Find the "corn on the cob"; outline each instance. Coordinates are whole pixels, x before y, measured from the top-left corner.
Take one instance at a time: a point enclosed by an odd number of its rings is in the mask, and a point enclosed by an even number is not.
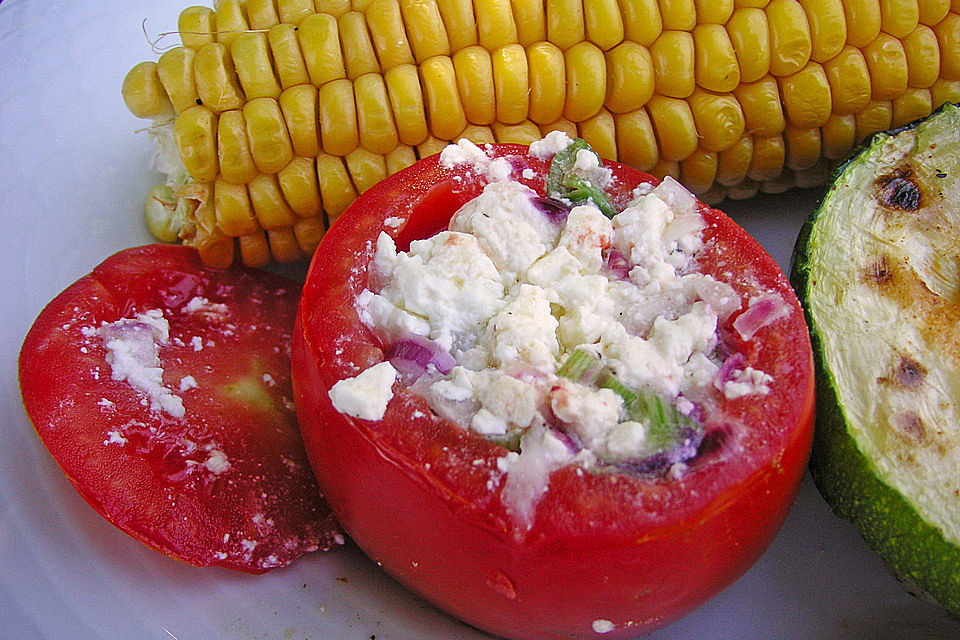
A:
[[[212,264],[228,264],[236,253],[248,264],[299,258],[313,251],[324,229],[357,195],[377,181],[462,136],[477,142],[505,141],[528,142],[555,128],[586,139],[600,153],[660,176],[673,175],[709,202],[812,185],[827,178],[830,164],[871,133],[927,114],[941,103],[960,99],[960,7],[948,0],[222,0],[214,6],[184,9],[178,24],[183,45],[133,68],[124,81],[122,95],[135,116],[154,119],[162,148],[177,150],[169,186],[152,191],[146,208],[150,229],[168,241],[176,230]]]

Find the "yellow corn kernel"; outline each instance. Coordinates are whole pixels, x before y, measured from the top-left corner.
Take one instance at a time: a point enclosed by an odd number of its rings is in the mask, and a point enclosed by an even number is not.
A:
[[[313,0],[277,0],[277,6],[278,16],[281,23],[296,26],[306,17],[315,12],[315,9]]]
[[[733,92],[740,104],[744,116],[746,132],[760,137],[769,137],[779,135],[786,126],[782,103],[780,97],[780,92],[776,79],[769,75],[757,81],[747,84],[742,84]]]
[[[231,54],[241,86],[248,100],[263,97],[278,98],[281,92],[281,87],[274,73],[274,67],[266,34],[261,32],[247,32],[237,37],[231,46]]]
[[[613,115],[616,132],[616,141],[619,152],[619,161],[645,171],[651,169],[659,161],[659,154],[652,123],[645,109],[641,108],[631,112]]]
[[[576,123],[574,123],[568,120],[562,118],[551,123],[539,126],[541,137],[552,131],[561,131],[572,139],[577,137],[579,134]]]
[[[612,114],[604,108],[594,116],[577,124],[579,137],[585,140],[598,155],[604,159],[616,160],[618,157],[616,139],[615,124]]]
[[[243,5],[246,12],[249,25],[252,30],[266,31],[280,22],[276,7],[274,0],[244,0]]]
[[[654,71],[655,93],[673,98],[686,98],[692,93],[696,85],[695,74],[695,59],[694,42],[692,34],[686,31],[671,31],[665,30],[650,48]]]
[[[244,264],[250,267],[257,268],[265,266],[270,263],[271,257],[270,248],[265,234],[262,230],[258,230],[252,233],[243,235],[238,237],[238,243],[241,259]]]
[[[565,51],[576,44],[585,40],[585,29],[582,0],[545,0],[546,6],[546,17],[547,37],[548,41]]]
[[[903,38],[913,30],[919,22],[919,8],[917,0],[879,0],[881,20],[881,31],[899,39]]]
[[[351,81],[366,73],[379,73],[380,68],[367,27],[364,14],[356,11],[351,11],[341,16],[338,20],[338,28],[347,76]]]
[[[675,161],[682,160],[689,156],[697,147],[698,141],[697,131],[690,106],[685,100],[677,99],[655,94],[646,105],[658,142],[660,160]]]
[[[680,162],[680,181],[696,196],[709,190],[713,185],[718,163],[717,154],[703,149],[698,149],[687,158]]]
[[[920,24],[907,37],[902,40],[907,66],[908,86],[916,88],[928,88],[939,78],[940,64],[940,52],[935,33],[927,26]]]
[[[678,181],[680,177],[680,165],[678,161],[674,160],[665,160],[661,159],[649,170],[649,174],[661,180],[668,176],[669,176]]]
[[[303,255],[296,237],[292,227],[272,229],[266,231],[267,238],[269,243],[271,255],[274,260],[280,263],[287,263],[294,262],[301,259]]]
[[[314,0],[316,12],[330,15],[337,18],[349,11],[354,9],[350,0]]]
[[[799,129],[792,127],[788,127],[783,134],[786,150],[785,166],[791,170],[798,171],[808,169],[818,161],[821,155],[821,134],[819,128]]]
[[[688,31],[692,30],[697,23],[697,19],[696,8],[694,0],[658,0],[659,8],[664,30],[673,30]]]
[[[357,78],[354,84],[354,89],[357,113],[359,142],[362,147],[375,153],[384,154],[393,149],[398,143],[397,133],[389,103],[385,84],[382,75],[378,73],[369,73]]]
[[[183,10],[178,16],[178,29],[184,48],[197,49],[206,44],[215,41],[216,23],[215,14],[212,8],[200,6],[192,6]]]
[[[718,153],[718,164],[715,179],[717,183],[728,187],[732,187],[743,182],[746,178],[753,155],[753,137],[745,134],[737,143]]]
[[[858,48],[863,48],[877,36],[881,27],[881,20],[879,0],[844,0],[843,6],[847,31],[847,43]]]
[[[488,50],[479,46],[469,46],[457,52],[452,58],[460,96],[468,121],[476,124],[487,125],[493,122],[496,117],[496,106],[492,61]]]
[[[248,143],[254,163],[260,171],[266,174],[275,174],[293,159],[293,149],[284,118],[277,100],[265,97],[252,99],[244,105],[243,112],[247,128]]]
[[[495,50],[491,56],[497,120],[505,124],[517,124],[527,119],[529,86],[526,54],[522,46],[518,44],[510,44]]]
[[[365,15],[375,49],[382,69],[386,70],[401,64],[412,64],[414,60],[403,24],[400,8],[397,0],[374,0],[367,8]]]
[[[438,4],[438,6],[452,52],[456,52],[466,47],[478,44],[477,23],[473,4],[471,0],[447,0]]]
[[[517,43],[518,39],[517,28],[511,8],[510,0],[474,0],[476,21],[479,40],[479,45],[491,52],[506,45]]]
[[[746,178],[744,181],[726,188],[727,197],[732,200],[748,200],[757,194],[760,189],[760,184],[753,180]]]
[[[450,54],[450,44],[437,3],[433,0],[400,0],[400,7],[403,20],[415,60],[421,65],[434,56],[444,56]]]
[[[619,5],[624,24],[624,31],[625,39],[649,47],[659,36],[663,28],[659,7],[656,0],[618,0]]]
[[[174,125],[174,139],[181,159],[190,176],[197,182],[205,183],[213,181],[218,171],[217,148],[216,144],[217,116],[209,109],[199,104],[185,110],[177,116]]]
[[[933,105],[931,93],[928,89],[914,88],[908,88],[899,96],[891,100],[892,112],[892,127],[898,127],[903,126],[915,120],[928,115],[933,111]]]
[[[584,40],[563,52],[566,81],[566,95],[563,116],[574,122],[579,122],[595,115],[603,105],[606,93],[606,72],[603,52],[593,44]]]
[[[822,146],[822,156],[828,159],[834,160],[846,157],[852,149],[856,141],[856,118],[852,115],[844,115],[832,114],[821,128]]]
[[[217,143],[218,161],[220,177],[226,182],[237,185],[246,184],[256,176],[258,172],[249,149],[245,120],[241,110],[230,110],[220,114],[217,129]]]
[[[479,146],[496,142],[495,136],[490,126],[480,125],[469,125],[459,134],[458,139],[461,138],[469,140]]]
[[[765,9],[768,23],[771,55],[770,62],[770,73],[775,76],[790,76],[804,67],[810,59],[812,48],[809,26],[802,6],[795,0],[771,0]]]
[[[778,79],[785,113],[788,121],[797,128],[821,127],[832,113],[832,102],[830,86],[823,68],[819,63],[810,61],[802,70],[790,76]]]
[[[596,0],[584,4],[584,20],[587,39],[593,43],[602,50],[606,51],[618,45],[623,41],[624,33],[624,27],[617,0]]]
[[[358,193],[363,193],[378,182],[387,177],[386,163],[382,155],[373,153],[361,147],[346,156],[345,160],[349,173]]]
[[[242,0],[222,0],[216,4],[216,41],[229,47],[237,36],[249,29],[248,24],[242,6]]]
[[[336,155],[345,155],[355,149],[359,143],[359,137],[356,108],[353,85],[348,79],[337,79],[324,84],[319,90],[319,117],[321,133],[321,145],[329,153]]]
[[[830,86],[833,112],[844,115],[855,113],[865,106],[870,100],[872,91],[869,71],[865,60],[860,50],[850,45],[845,45],[839,54],[822,65]]]
[[[941,21],[947,14],[950,10],[951,3],[950,0],[918,0],[919,10],[919,21],[921,25],[931,26],[935,25]]]
[[[754,82],[764,77],[770,71],[770,38],[766,15],[762,9],[750,7],[736,9],[726,24],[726,28],[739,63],[741,82],[746,83]]]
[[[318,126],[318,90],[310,84],[305,84],[291,87],[283,92],[278,101],[291,141],[295,156],[312,157],[316,156],[320,149],[320,136]]]
[[[405,168],[410,166],[416,162],[416,156],[413,147],[404,144],[400,144],[384,156],[387,173],[391,175]]]
[[[273,229],[289,227],[296,221],[296,217],[283,197],[277,177],[271,174],[259,174],[246,186],[255,215],[261,227],[265,229]]]
[[[311,82],[315,86],[320,87],[332,80],[346,77],[346,72],[344,64],[336,18],[332,15],[321,13],[316,13],[304,19],[299,26],[298,31],[301,49]]]
[[[907,87],[907,68],[906,57],[901,41],[887,34],[881,32],[863,51],[864,56],[871,78],[872,98],[876,100],[889,100],[901,94]]]
[[[811,59],[817,62],[823,63],[837,55],[846,43],[847,35],[846,24],[842,0],[799,0],[809,25],[811,41]]]
[[[198,96],[202,104],[216,113],[228,110],[241,108],[245,100],[242,90],[237,79],[232,60],[226,46],[220,43],[212,43],[203,46],[196,52],[194,60],[194,78]]]
[[[198,96],[194,76],[193,65],[195,54],[193,49],[186,47],[176,47],[164,53],[159,59],[156,65],[156,70],[165,91],[175,111],[179,113],[188,108],[197,104]]]
[[[318,182],[324,209],[331,224],[358,196],[342,157],[321,153],[316,159]]]
[[[313,254],[322,239],[326,229],[326,225],[323,216],[316,216],[302,219],[293,225],[293,231],[300,249],[308,256]]]
[[[276,175],[284,199],[294,213],[301,218],[317,216],[322,212],[322,205],[314,162],[311,158],[297,157]]]
[[[491,128],[497,142],[504,143],[510,143],[527,145],[541,138],[539,130],[536,124],[528,120],[521,123],[510,125],[498,122],[492,123]]]
[[[647,102],[654,93],[654,74],[652,58],[648,50],[638,43],[627,41],[620,44],[605,54],[606,74],[606,95],[604,103],[607,109],[615,113],[621,113],[633,110]]]
[[[759,192],[767,194],[782,194],[796,187],[796,180],[794,172],[786,170],[778,176],[770,180],[765,181],[759,184],[758,188]]]
[[[930,89],[934,107],[938,107],[946,102],[951,102],[960,103],[960,81],[939,79],[928,89]]]
[[[756,182],[761,182],[772,179],[781,173],[785,160],[785,145],[781,136],[763,138],[754,138],[753,145],[753,153],[747,173],[747,177]]]
[[[755,8],[764,9],[767,5],[769,0],[734,0],[735,10],[742,8]]]
[[[555,45],[549,42],[543,41],[530,46],[527,50],[530,94],[529,101],[528,118],[539,124],[546,124],[559,119],[562,115],[566,100],[566,79],[565,62],[563,52]]]
[[[254,233],[260,229],[250,202],[247,186],[231,184],[218,177],[214,183],[214,207],[216,214],[216,224],[220,231],[229,236],[234,237]]]
[[[875,132],[887,130],[891,128],[893,112],[891,103],[888,101],[872,101],[855,114],[856,128],[856,142],[859,143]]]
[[[951,12],[933,28],[939,44],[941,60],[940,77],[947,80],[960,80],[960,15]]]
[[[272,28],[267,35],[277,75],[282,89],[286,89],[297,85],[308,84],[310,80],[303,57],[300,50],[296,27],[288,23],[283,23]]]
[[[156,63],[152,61],[137,63],[126,75],[123,81],[121,93],[126,106],[137,118],[159,118],[172,111],[172,106],[160,79]]]
[[[418,71],[416,66],[408,64],[394,67],[386,71],[384,77],[400,141],[411,146],[421,144],[428,134],[428,130],[423,99]]]
[[[744,114],[740,104],[731,94],[717,94],[698,89],[687,100],[694,118],[695,125],[700,139],[700,147],[706,151],[719,152],[734,144],[742,137],[746,126]]]
[[[735,8],[733,0],[694,0],[696,16],[698,24],[725,24],[733,14]]]
[[[695,74],[696,84],[705,89],[718,92],[731,92],[740,82],[740,71],[735,52],[726,30],[720,24],[700,24],[692,31],[695,55]]]
[[[420,77],[429,128],[435,137],[446,140],[452,140],[467,125],[466,117],[459,97],[452,60],[446,56],[434,56],[423,63],[420,67]]]
[[[721,185],[715,183],[712,187],[697,197],[708,206],[715,207],[726,198],[726,188]]]

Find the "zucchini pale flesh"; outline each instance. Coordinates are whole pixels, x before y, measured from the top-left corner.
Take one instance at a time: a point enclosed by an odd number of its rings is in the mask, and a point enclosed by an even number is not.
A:
[[[960,617],[960,205],[960,109],[948,103],[931,116],[900,129],[876,135],[839,170],[818,211],[807,222],[797,242],[792,269],[792,281],[805,305],[818,363],[818,415],[811,471],[819,490],[836,513],[854,523],[867,542],[911,591],[929,596]]]

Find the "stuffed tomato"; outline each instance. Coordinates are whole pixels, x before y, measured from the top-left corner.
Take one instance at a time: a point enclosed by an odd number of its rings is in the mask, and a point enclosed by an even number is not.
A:
[[[674,620],[736,579],[760,556],[782,523],[802,478],[812,436],[813,384],[811,352],[802,312],[784,276],[770,256],[728,217],[703,205],[670,178],[662,182],[619,163],[601,163],[584,143],[553,134],[529,147],[496,144],[482,149],[463,142],[418,163],[365,192],[326,235],[313,259],[301,299],[293,343],[294,393],[306,447],[322,490],[344,529],[368,555],[399,581],[466,623],[505,638],[629,638]]]

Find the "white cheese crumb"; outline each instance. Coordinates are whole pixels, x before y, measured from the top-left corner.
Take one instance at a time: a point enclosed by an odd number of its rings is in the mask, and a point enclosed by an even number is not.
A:
[[[204,347],[203,340],[200,336],[195,336],[191,338],[190,344],[195,351],[199,351]]]
[[[212,449],[208,458],[203,464],[208,470],[216,475],[218,475],[227,471],[232,467],[225,453],[218,449]]]
[[[329,390],[329,396],[335,409],[341,413],[365,420],[381,420],[393,395],[392,386],[397,376],[397,371],[389,361],[383,361],[367,369],[356,376],[339,381]]]
[[[400,217],[389,217],[384,220],[384,225],[392,228],[396,228],[402,225],[405,221],[405,219]]]
[[[104,440],[104,445],[115,444],[123,445],[129,441],[118,431],[115,430],[107,432],[108,439]]]
[[[188,376],[183,377],[180,382],[180,392],[186,391],[190,389],[198,388],[198,384],[196,380],[193,376]]]
[[[567,148],[573,142],[571,138],[561,131],[550,131],[543,139],[530,143],[528,152],[530,156],[540,159],[546,159]]]
[[[744,370],[735,370],[732,375],[731,379],[726,381],[723,386],[723,390],[725,397],[729,400],[737,399],[751,394],[762,395],[769,393],[773,377],[765,372],[747,366]]]
[[[263,382],[269,387],[273,387],[277,385],[276,381],[272,375],[268,373],[264,373],[262,377]]]
[[[441,151],[440,158],[441,165],[447,168],[452,168],[458,165],[471,165],[479,172],[485,172],[490,162],[490,157],[474,143],[466,139],[460,139],[454,144],[449,144]]]
[[[595,633],[605,634],[614,631],[615,625],[611,621],[604,619],[597,619],[592,622],[592,627]]]
[[[185,414],[182,400],[162,385],[163,370],[160,365],[159,345],[169,341],[169,324],[160,309],[138,314],[134,319],[124,318],[112,323],[104,323],[99,330],[104,346],[107,350],[106,360],[111,366],[113,379],[127,382],[136,389],[146,395],[145,402],[152,410],[165,412],[175,418],[182,418]]]
[[[200,311],[210,314],[225,315],[228,311],[228,307],[222,303],[211,303],[206,297],[195,296],[183,307],[183,311],[187,313],[194,313]]]

